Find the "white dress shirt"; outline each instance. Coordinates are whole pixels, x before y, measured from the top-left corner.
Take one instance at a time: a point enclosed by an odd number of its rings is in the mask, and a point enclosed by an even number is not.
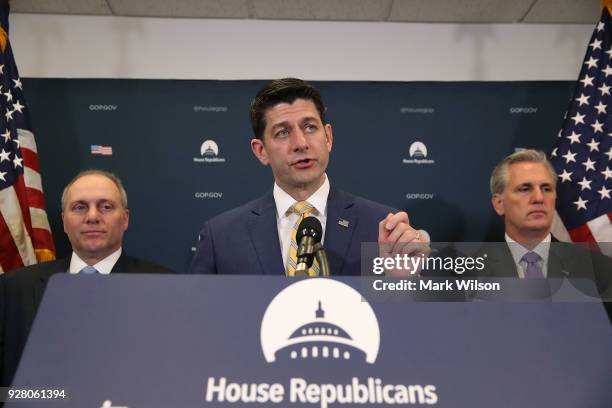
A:
[[[105,258],[92,266],[98,271],[99,274],[108,275],[121,255],[122,251],[122,248],[120,248]],[[76,274],[80,272],[87,264],[73,251],[68,272],[72,274]]]
[[[289,257],[289,252],[291,241],[292,230],[294,225],[299,219],[299,215],[289,209],[298,202],[282,189],[275,183],[273,190],[273,194],[276,207],[276,214],[278,233],[283,261],[286,270]],[[325,181],[318,190],[305,200],[309,202],[316,210],[310,215],[316,217],[321,223],[323,227],[322,244],[325,237],[325,229],[327,214],[327,202],[330,189],[330,184],[326,175]]]
[[[518,275],[521,279],[525,278],[527,263],[521,258],[528,252],[536,252],[541,258],[538,262],[538,264],[542,273],[545,278],[547,277],[547,271],[549,252],[551,240],[551,234],[549,233],[546,238],[539,243],[532,251],[524,247],[505,234],[505,239],[508,244],[511,253],[517,270]]]

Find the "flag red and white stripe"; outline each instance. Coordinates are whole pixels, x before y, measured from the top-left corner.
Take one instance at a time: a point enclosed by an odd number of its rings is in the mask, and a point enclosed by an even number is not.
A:
[[[567,241],[596,243],[602,252],[612,256],[612,202],[612,94],[612,35],[611,0],[603,0],[601,20],[596,25],[589,43],[580,75],[561,130],[558,135],[556,146],[551,155],[551,160],[559,177],[557,189],[557,214],[553,228],[553,232],[559,239]]]
[[[22,87],[6,30],[8,19],[8,2],[2,1],[0,9],[0,188],[0,272],[6,272],[20,267],[55,258],[55,249],[47,216],[41,179],[37,148],[30,124]]]

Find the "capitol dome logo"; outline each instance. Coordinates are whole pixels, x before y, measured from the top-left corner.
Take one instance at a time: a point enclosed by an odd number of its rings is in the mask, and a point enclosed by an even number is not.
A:
[[[269,363],[281,360],[287,361],[298,360],[348,360],[364,362],[372,364],[376,361],[380,344],[380,332],[377,318],[371,306],[364,301],[361,294],[346,284],[326,278],[300,280],[282,290],[270,303],[263,316],[261,327],[261,345],[265,360]]]
[[[216,163],[217,162],[225,162],[225,158],[219,157],[219,148],[217,144],[214,140],[205,140],[202,144],[200,148],[200,157],[193,157],[194,162]]]
[[[427,148],[424,143],[418,141],[413,143],[410,145],[409,150],[410,157],[415,158],[426,158],[427,156]]]
[[[408,150],[409,158],[403,158],[402,160],[403,164],[411,164],[424,165],[434,164],[435,161],[427,158],[428,156],[428,150],[425,144],[419,141],[415,141],[410,145]]]
[[[202,156],[207,157],[214,157],[218,156],[219,150],[218,145],[212,140],[207,140],[202,143],[200,151]]]

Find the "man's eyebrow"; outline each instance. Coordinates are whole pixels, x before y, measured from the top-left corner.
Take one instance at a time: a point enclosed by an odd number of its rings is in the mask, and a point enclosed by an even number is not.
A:
[[[281,127],[288,127],[289,123],[288,121],[283,121],[272,125],[271,128],[271,129],[275,129]]]
[[[274,129],[280,127],[290,127],[290,122],[288,121],[284,121],[273,124],[270,129]],[[318,121],[316,116],[306,116],[308,117],[301,118],[299,121],[300,125],[306,122],[314,121]]]

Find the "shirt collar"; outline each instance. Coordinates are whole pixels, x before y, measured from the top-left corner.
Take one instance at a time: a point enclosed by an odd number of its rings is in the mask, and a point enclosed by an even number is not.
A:
[[[327,201],[330,189],[330,184],[326,174],[324,182],[319,189],[306,199],[317,211],[318,213],[322,215],[326,214],[327,205]],[[296,200],[275,183],[273,190],[273,194],[276,206],[277,214],[279,218],[283,217],[296,202]]]
[[[521,245],[515,241],[506,233],[504,238],[509,245],[510,243],[509,248],[516,263],[521,262],[523,256],[528,252],[534,252],[538,254],[542,260],[547,261],[551,240],[551,234],[549,233],[534,249],[530,250]]]
[[[101,274],[108,275],[111,271],[115,264],[118,260],[122,253],[122,248],[120,248],[102,260],[92,266]],[[87,265],[73,250],[70,264],[69,273],[74,274],[78,273]]]

